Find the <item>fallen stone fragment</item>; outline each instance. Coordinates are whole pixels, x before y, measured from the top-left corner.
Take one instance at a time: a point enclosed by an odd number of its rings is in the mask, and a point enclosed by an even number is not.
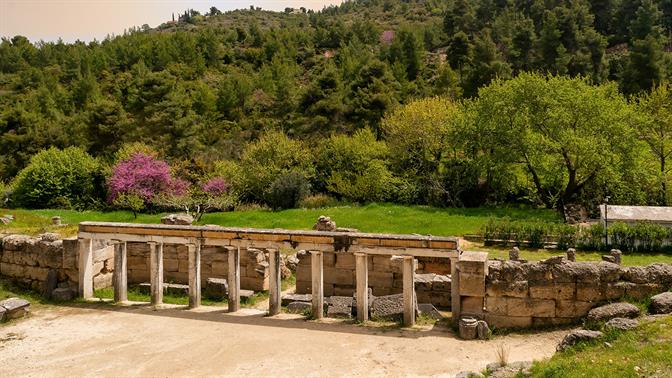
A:
[[[205,291],[205,296],[211,298],[216,299],[220,299],[224,298],[228,296],[228,284],[226,279],[220,278],[209,278],[206,280]]]
[[[637,320],[626,318],[614,318],[610,320],[605,324],[605,329],[608,330],[627,331],[635,328],[640,324]]]
[[[390,320],[394,321],[403,319],[403,294],[397,294],[393,295],[374,297],[371,307],[371,317],[375,320]]]
[[[3,307],[6,311],[5,317],[8,320],[19,318],[25,316],[29,312],[30,304],[31,303],[26,300],[18,298],[11,298],[0,301],[0,307]]]
[[[477,338],[478,334],[478,323],[477,319],[470,317],[466,317],[459,320],[459,335],[461,339],[468,340],[472,340]]]
[[[668,314],[672,313],[672,292],[666,292],[654,296],[651,298],[650,311],[653,314]]]
[[[57,288],[53,290],[51,294],[51,298],[55,301],[69,301],[74,299],[75,295],[75,293],[69,288]]]
[[[5,308],[4,307],[0,307],[0,322],[1,322],[5,321],[6,316],[6,312],[7,312]]]
[[[171,214],[161,218],[161,223],[169,225],[190,225],[194,222],[194,218],[188,214]]]
[[[477,323],[477,335],[478,339],[483,340],[487,340],[490,336],[491,332],[487,322],[483,321],[484,320],[479,320]]]
[[[639,308],[632,304],[624,302],[619,302],[598,307],[589,311],[587,318],[590,321],[606,321],[615,318],[634,318],[639,316],[640,312]]]
[[[581,330],[577,330],[570,333],[564,337],[557,347],[556,350],[560,352],[565,350],[572,346],[573,346],[580,342],[594,340],[603,336],[603,333],[599,331]]]
[[[282,296],[281,303],[282,306],[288,306],[290,303],[295,302],[300,302],[311,303],[312,301],[312,295],[310,294],[286,294]]]
[[[292,302],[287,305],[287,312],[291,313],[302,314],[312,309],[312,305],[310,303],[304,302]]]
[[[351,318],[353,311],[353,297],[339,296],[332,296],[328,298],[324,301],[328,304],[327,313],[327,317],[338,318]]]

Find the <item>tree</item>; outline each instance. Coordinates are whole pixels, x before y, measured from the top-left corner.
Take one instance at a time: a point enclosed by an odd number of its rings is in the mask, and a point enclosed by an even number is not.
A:
[[[667,162],[672,154],[672,90],[667,82],[656,87],[648,94],[644,94],[639,97],[638,106],[648,117],[637,124],[637,130],[640,139],[644,141],[649,148],[650,153],[658,161],[660,190],[658,197],[658,203],[663,206],[667,206],[668,202],[667,185],[669,175],[671,168]]]
[[[537,198],[549,208],[563,209],[565,205],[576,201],[583,188],[592,183],[599,177],[618,173],[618,167],[632,158],[633,148],[632,144],[634,112],[613,84],[592,87],[585,79],[522,74],[516,78],[508,81],[497,80],[479,92],[479,100],[475,107],[476,116],[473,131],[467,136],[473,147],[482,151],[495,149],[500,159],[508,162],[511,170],[516,166],[521,167],[528,174],[535,189]]]

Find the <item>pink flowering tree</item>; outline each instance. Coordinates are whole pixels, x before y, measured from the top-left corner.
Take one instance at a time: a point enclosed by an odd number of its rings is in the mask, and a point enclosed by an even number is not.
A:
[[[112,168],[112,173],[108,181],[109,202],[118,207],[130,209],[135,214],[147,206],[158,204],[163,196],[180,196],[185,194],[189,186],[188,182],[172,177],[169,165],[165,162],[143,153],[139,152],[134,154],[129,158],[120,162]]]
[[[215,177],[202,182],[198,185],[193,185],[186,191],[182,194],[176,195],[165,195],[161,197],[162,202],[164,206],[176,208],[177,207],[181,208],[187,213],[194,216],[195,221],[199,222],[205,212],[216,211],[225,211],[231,209],[235,203],[236,196],[231,192],[228,184],[225,179],[219,177]]]

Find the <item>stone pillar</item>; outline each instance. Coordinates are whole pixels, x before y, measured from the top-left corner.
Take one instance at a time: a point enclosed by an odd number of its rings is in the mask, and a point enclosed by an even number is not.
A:
[[[127,243],[124,241],[118,241],[114,241],[114,270],[113,274],[114,292],[114,302],[124,302],[128,300],[127,293]]]
[[[229,249],[228,254],[228,310],[230,312],[237,312],[240,308],[240,247]]]
[[[189,283],[189,308],[193,309],[200,306],[201,302],[201,275],[200,256],[201,248],[200,243],[196,244],[187,244],[188,252]]]
[[[79,274],[79,295],[85,299],[93,298],[93,262],[92,239],[79,239],[78,241],[79,256],[78,260]]]
[[[485,279],[488,273],[487,260],[489,254],[482,252],[463,252],[460,256],[458,261],[459,279],[460,317],[470,316],[478,319],[482,317],[484,313],[484,305],[486,288],[485,287]],[[455,280],[451,282],[454,284]]]
[[[368,300],[368,259],[366,253],[354,253],[356,264],[356,293],[357,315],[357,321],[363,322],[368,320],[368,311],[369,307]]]
[[[269,294],[269,316],[277,315],[280,311],[281,307],[281,280],[280,251],[276,250],[270,250],[269,253],[270,273]]]
[[[311,255],[311,266],[312,288],[312,314],[314,319],[322,319],[324,315],[323,281],[323,255],[321,251],[310,251]]]
[[[452,323],[454,327],[458,327],[459,320],[461,313],[461,304],[459,286],[459,272],[458,263],[459,257],[455,258],[451,258],[451,305]]]
[[[403,256],[403,291],[404,313],[403,318],[405,326],[409,327],[415,325],[415,290],[414,286],[415,272],[415,260],[413,256]]]
[[[151,305],[159,305],[163,303],[163,243],[149,242],[150,252],[150,272],[151,294]]]

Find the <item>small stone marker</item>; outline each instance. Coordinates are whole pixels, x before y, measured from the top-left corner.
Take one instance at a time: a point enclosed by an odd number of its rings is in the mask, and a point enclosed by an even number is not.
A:
[[[303,314],[303,313],[311,311],[313,305],[309,302],[292,302],[287,305],[287,311],[290,313]]]
[[[614,259],[614,263],[621,265],[622,252],[620,250],[616,249],[612,249],[610,252],[611,255]]]
[[[51,298],[56,301],[69,301],[74,299],[75,295],[75,293],[69,288],[57,288],[53,290],[51,294]]]
[[[329,231],[331,232],[336,231],[337,227],[335,222],[330,219],[332,218],[322,215],[320,215],[316,223],[313,227],[314,230],[321,231]]]
[[[19,318],[25,316],[29,311],[30,306],[30,302],[23,299],[17,298],[11,298],[0,301],[0,307],[2,307],[6,310],[5,317],[8,320]]]
[[[509,259],[513,261],[518,261],[520,257],[520,251],[518,247],[513,247],[509,252]]]
[[[567,257],[567,260],[572,262],[576,262],[576,249],[572,248],[569,248],[566,253]]]
[[[478,332],[478,323],[477,319],[470,317],[465,317],[460,319],[459,324],[459,335],[461,339],[468,340],[472,340],[477,338]]]
[[[52,225],[59,226],[61,225],[61,217],[59,216],[55,216],[51,218]]]

